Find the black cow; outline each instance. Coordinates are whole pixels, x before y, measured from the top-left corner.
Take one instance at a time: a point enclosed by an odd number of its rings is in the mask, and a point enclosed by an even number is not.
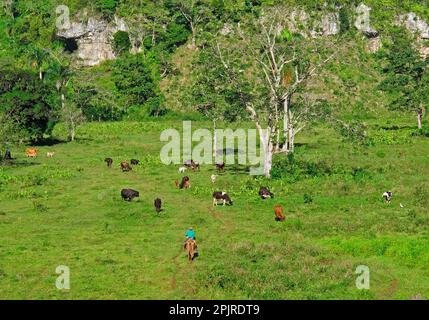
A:
[[[135,159],[131,159],[130,161],[131,165],[137,165],[141,162],[139,160]]]
[[[154,204],[156,212],[159,213],[162,209],[161,210],[161,205],[162,203],[160,198],[156,198],[154,201]]]
[[[111,168],[111,167],[113,163],[113,159],[111,158],[105,158],[105,160],[104,160],[109,168]]]
[[[218,201],[222,201],[223,205],[229,204],[227,205],[232,205],[233,203],[231,199],[227,193],[219,191],[215,192],[214,192],[212,196],[213,196],[213,206],[217,206],[218,202]]]
[[[215,166],[216,164],[216,169],[219,170],[219,171],[224,170],[225,166],[225,163],[223,162],[221,163],[216,163]]]
[[[4,157],[5,160],[10,160],[12,159],[11,152],[9,149],[6,149],[6,151]]]
[[[131,189],[122,189],[121,192],[122,199],[128,201],[132,201],[133,198],[138,197],[139,197],[139,192],[135,190]]]
[[[270,198],[274,198],[274,194],[270,192],[268,188],[264,187],[261,187],[259,191],[259,195],[261,198],[262,199]]]

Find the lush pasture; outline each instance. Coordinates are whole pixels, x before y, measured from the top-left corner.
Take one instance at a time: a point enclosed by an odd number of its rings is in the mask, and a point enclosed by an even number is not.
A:
[[[191,190],[174,189],[174,180],[182,176],[177,172],[178,166],[164,166],[159,161],[159,134],[164,128],[181,127],[181,122],[137,123],[91,123],[80,129],[78,140],[72,143],[57,142],[50,146],[39,146],[40,157],[28,160],[24,155],[25,145],[11,149],[16,162],[0,166],[0,299],[209,299],[213,298],[304,299],[409,299],[417,294],[429,298],[429,182],[429,138],[413,135],[413,119],[402,119],[371,126],[372,146],[356,148],[342,141],[330,129],[318,127],[299,136],[296,156],[275,173],[278,178],[270,181],[252,178],[240,167],[229,167],[218,179],[214,188],[209,177],[216,170],[211,166],[203,166],[201,172],[187,172],[191,180]],[[200,256],[190,265],[182,248],[185,229],[191,225],[196,230]],[[61,291],[55,287],[55,268],[59,265],[69,266],[71,271],[71,290]],[[211,194],[214,189],[228,191],[234,200],[233,207],[212,207]],[[367,265],[370,270],[370,290],[358,290],[355,285],[357,265]],[[130,203],[120,200],[120,189],[129,187],[140,191],[140,198]],[[118,161],[138,158],[143,162],[131,172],[121,173]],[[260,185],[269,186],[276,196],[274,200],[261,201],[256,194]],[[283,224],[275,222],[272,207],[278,202],[285,208],[286,220]],[[154,212],[153,199],[162,197],[164,210],[159,216]],[[386,189],[394,192],[393,202],[389,205],[383,203],[381,195]],[[114,166],[109,170],[102,160],[106,157],[114,158]],[[59,126],[55,134],[60,141],[65,135]],[[55,158],[46,158],[46,151],[56,151]]]

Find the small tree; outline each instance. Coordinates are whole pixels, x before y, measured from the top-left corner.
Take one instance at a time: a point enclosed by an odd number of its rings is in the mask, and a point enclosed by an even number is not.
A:
[[[66,104],[64,108],[62,108],[61,113],[61,119],[64,123],[66,127],[69,141],[74,141],[76,136],[76,131],[79,125],[80,125],[85,122],[85,118],[83,114],[81,109],[77,107],[74,103],[71,102]]]
[[[198,27],[205,21],[208,21],[210,12],[208,9],[210,5],[201,0],[173,0],[175,6],[180,14],[186,21],[190,29],[192,34],[191,39],[191,48],[194,49],[196,48],[196,39]]]
[[[39,79],[43,81],[43,66],[48,56],[48,53],[44,50],[40,48],[36,47],[30,49],[29,53],[29,57],[31,61],[31,65],[36,68],[39,74]]]

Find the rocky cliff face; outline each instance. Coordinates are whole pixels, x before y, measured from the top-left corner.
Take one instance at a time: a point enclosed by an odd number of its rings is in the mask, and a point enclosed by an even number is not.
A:
[[[400,15],[397,18],[396,25],[403,26],[416,35],[418,39],[417,46],[423,58],[429,57],[429,47],[424,42],[424,40],[429,40],[429,25],[423,20],[414,13],[411,13]]]
[[[58,37],[69,40],[71,39],[75,41],[77,45],[77,49],[73,53],[77,59],[77,62],[85,66],[93,66],[98,64],[103,61],[116,58],[115,57],[112,46],[113,35],[119,30],[128,31],[128,28],[124,20],[116,18],[112,22],[108,23],[106,21],[98,20],[95,18],[89,18],[87,22],[75,22],[71,23],[70,28],[66,29],[58,30],[57,35]]]
[[[58,30],[57,36],[64,39],[76,41],[77,48],[73,53],[76,57],[78,62],[84,66],[93,66],[98,64],[103,61],[116,58],[112,46],[113,35],[119,30],[124,31],[129,31],[129,28],[123,19],[115,17],[112,22],[108,22],[94,18],[90,18],[85,22],[72,22],[69,29]],[[338,10],[328,11],[319,13],[316,17],[301,9],[292,9],[285,19],[285,23],[290,30],[301,34],[305,37],[319,37],[336,35],[340,33],[340,20]],[[380,33],[370,25],[371,18],[370,14],[371,8],[362,3],[354,9],[354,17],[353,26],[367,38],[367,52],[376,52],[381,48],[382,44]],[[409,13],[397,16],[396,24],[404,26],[409,30],[417,35],[421,40],[429,39],[429,25],[414,13]],[[421,41],[419,44],[419,49],[423,56],[429,55],[429,48]],[[232,31],[232,26],[227,24],[220,32],[224,34]],[[133,44],[132,52],[138,52],[140,48],[136,48]]]

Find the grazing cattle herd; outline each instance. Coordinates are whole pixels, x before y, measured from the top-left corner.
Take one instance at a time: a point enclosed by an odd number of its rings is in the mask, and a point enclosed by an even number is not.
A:
[[[227,205],[233,205],[233,202],[230,196],[224,191],[216,191],[212,193],[213,206],[217,206],[218,204]],[[189,257],[189,261],[193,260],[195,256],[197,246],[196,245],[195,239],[186,239],[184,246],[185,250],[187,250]],[[139,191],[127,188],[121,190],[121,196],[124,201],[130,202],[135,198],[139,198]],[[187,168],[199,171],[200,167],[199,163],[191,159],[184,162],[184,166],[179,168],[179,173],[184,173]],[[277,203],[274,207],[274,220],[280,222],[285,220],[285,217],[282,206]],[[191,185],[189,176],[183,176],[181,181],[175,180],[175,187],[181,189],[189,189]],[[132,170],[131,165],[139,165],[140,161],[136,159],[130,159],[131,166],[128,162],[123,161],[119,163],[122,172],[128,172]],[[260,187],[258,194],[262,200],[270,199],[274,198],[274,194],[266,187]],[[25,152],[27,157],[35,158],[38,154],[38,150],[35,148],[27,148]],[[156,213],[160,213],[162,210],[162,201],[159,197],[154,200],[154,205]],[[382,197],[386,203],[390,203],[394,194],[390,191],[387,191],[382,194]],[[11,152],[8,148],[3,157],[0,152],[0,160],[12,160]],[[225,171],[225,163],[216,163],[215,166],[218,171]],[[113,164],[113,159],[109,157],[104,159],[105,164],[106,163],[108,168],[111,168]],[[213,174],[210,177],[212,183],[215,184],[217,179],[217,175]],[[55,152],[47,152],[47,157],[51,158],[55,156]],[[400,207],[403,208],[402,202]]]

